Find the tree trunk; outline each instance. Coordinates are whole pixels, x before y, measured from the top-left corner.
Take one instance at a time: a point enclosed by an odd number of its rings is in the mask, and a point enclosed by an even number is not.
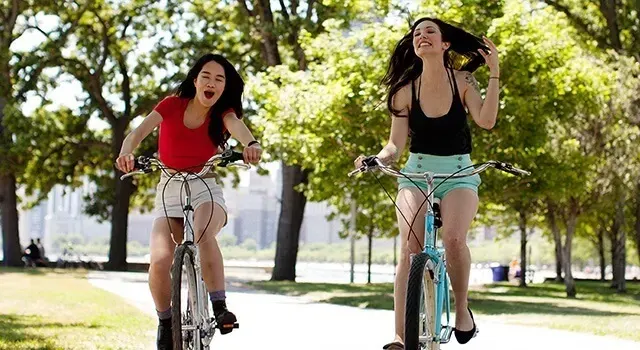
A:
[[[296,186],[307,183],[309,172],[296,165],[287,165],[282,161],[283,182],[282,193],[282,203],[278,227],[275,262],[271,280],[286,280],[295,281],[296,274],[295,269],[299,244],[300,233],[306,202],[305,193],[294,190]],[[265,0],[254,1],[255,7],[254,15],[258,15],[260,21],[256,22],[262,38],[262,54],[268,66],[280,65],[282,61],[279,51],[278,35],[275,31],[274,18],[270,2]],[[300,70],[306,69],[306,58],[298,57]],[[297,29],[291,26],[290,30],[299,31],[299,24]],[[299,42],[294,42],[294,49],[299,46]],[[304,52],[300,51],[298,55]]]
[[[624,218],[625,194],[620,194],[616,202],[615,209],[614,223],[611,232],[611,245],[613,277],[612,284],[612,288],[614,288],[620,293],[626,293],[626,278],[625,274],[626,266],[626,232],[624,228]]]
[[[600,279],[601,281],[605,281],[606,277],[606,271],[605,248],[604,244],[605,240],[604,239],[605,231],[602,227],[598,229],[597,246],[599,255],[600,275]]]
[[[576,227],[577,227],[577,220],[579,212],[578,204],[576,199],[571,198],[569,202],[569,209],[568,216],[566,219],[566,232],[565,243],[563,249],[564,280],[567,297],[571,298],[575,298],[577,294],[576,289],[575,282],[572,275],[571,259],[572,249],[572,242]]]
[[[275,32],[273,17],[270,2],[269,0],[260,0],[253,3],[256,5],[256,9],[259,13],[260,19],[259,24],[257,29],[259,30],[263,40],[262,45],[262,52],[266,61],[269,66],[281,65],[281,56],[279,53],[278,39]]]
[[[301,184],[306,184],[308,179],[308,172],[297,166],[289,166],[282,163],[283,180],[282,189],[282,203],[278,226],[275,260],[271,280],[277,281],[284,280],[295,281],[296,273],[295,271],[298,251],[300,229],[304,215],[304,210],[306,203],[306,197],[303,193],[293,189]]]
[[[521,242],[520,251],[521,258],[520,262],[521,270],[519,286],[522,287],[527,287],[526,279],[527,263],[527,214],[524,208],[521,207],[519,211],[519,226],[521,237]]]
[[[5,266],[22,266],[21,257],[21,248],[19,234],[19,221],[17,208],[16,177],[12,171],[9,159],[2,159],[3,168],[0,172],[0,218],[2,229],[3,251],[3,260]],[[7,134],[4,128],[4,110],[8,100],[5,96],[10,91],[0,91],[0,124],[0,145],[5,152],[10,149],[12,141],[10,135]]]
[[[563,254],[561,232],[557,224],[556,215],[556,209],[555,205],[549,200],[547,200],[547,222],[552,233],[554,241],[555,248],[556,268],[556,273],[555,282],[561,282],[562,280]]]
[[[117,170],[114,178],[115,198],[115,202],[113,203],[111,217],[111,234],[109,254],[109,260],[105,267],[110,270],[123,271],[127,270],[127,240],[128,218],[130,202],[130,198],[133,191],[133,187],[131,178],[121,181],[119,178],[121,173]],[[112,126],[113,133],[112,140],[112,150],[113,160],[119,154],[121,146],[125,136],[126,124],[128,123],[127,118],[120,118],[115,125]]]
[[[21,248],[19,236],[19,232],[16,189],[16,180],[13,174],[0,175],[0,204],[1,212],[4,264],[6,266],[22,266],[21,257]]]
[[[636,200],[635,221],[635,239],[637,252],[638,254],[639,262],[640,264],[640,180],[637,185],[636,194]]]
[[[372,255],[372,250],[373,232],[374,228],[372,225],[369,229],[368,236],[368,257],[367,284],[371,284],[371,275]]]

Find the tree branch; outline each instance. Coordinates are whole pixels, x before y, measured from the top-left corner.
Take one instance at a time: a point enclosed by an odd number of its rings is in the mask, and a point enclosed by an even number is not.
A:
[[[68,64],[69,73],[75,77],[83,86],[91,98],[96,104],[106,119],[114,126],[117,121],[115,115],[102,95],[101,86],[99,78],[101,76],[92,74],[87,66],[78,60],[73,58],[62,58],[63,62]],[[76,66],[74,70],[74,66]]]
[[[255,15],[252,10],[249,9],[247,4],[246,1],[247,0],[238,0],[239,3],[242,8],[245,12],[245,14],[251,17],[255,17],[253,16]]]
[[[26,25],[25,31],[30,29],[34,29],[41,33],[42,34],[49,39],[51,39],[51,33],[48,33],[46,32],[38,26],[37,25],[33,26],[34,25],[28,25],[27,27]]]
[[[107,24],[97,12],[93,11],[94,14],[102,26],[102,43],[103,49],[101,58],[98,66],[95,73],[101,76],[109,54],[109,47],[110,41],[108,33],[108,28]]]
[[[311,19],[313,13],[313,9],[315,4],[315,0],[308,0],[307,5],[307,10],[305,20],[306,18],[306,21],[312,20]]]
[[[620,39],[620,35],[616,13],[617,11],[615,0],[600,0],[600,4],[599,8],[607,23],[607,26],[609,30],[609,38],[610,42],[613,47],[617,52],[621,53],[623,50],[622,44]]]
[[[290,17],[286,6],[284,2],[284,0],[279,0],[280,5],[282,10],[283,16],[288,24],[290,24]]]
[[[120,71],[123,76],[122,88],[123,98],[125,106],[124,117],[127,118],[127,123],[131,121],[135,116],[131,114],[131,97],[130,78],[127,70],[126,59],[126,55],[123,53],[119,55],[118,59],[118,63]]]
[[[126,35],[126,31],[127,31],[132,21],[133,17],[134,16],[128,16],[128,18],[124,21],[123,28],[122,30],[120,39],[124,40]]]
[[[5,36],[6,38],[10,38],[12,37],[12,33],[16,23],[17,18],[20,12],[19,0],[13,0],[12,5],[9,16],[8,15],[7,25],[5,28]]]
[[[605,39],[596,32],[590,29],[587,23],[577,16],[573,14],[567,6],[563,5],[558,2],[554,0],[543,0],[548,4],[553,7],[557,10],[565,14],[569,20],[573,24],[586,34],[596,40],[601,47],[609,48],[613,48]]]

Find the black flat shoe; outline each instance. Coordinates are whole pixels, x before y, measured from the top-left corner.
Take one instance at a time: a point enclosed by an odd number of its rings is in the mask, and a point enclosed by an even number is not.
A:
[[[473,315],[470,309],[468,307],[467,309],[472,319],[473,324],[473,328],[471,330],[467,331],[462,331],[455,328],[454,329],[454,334],[456,339],[460,344],[464,344],[468,343],[471,339],[475,337],[478,331],[475,322]]]

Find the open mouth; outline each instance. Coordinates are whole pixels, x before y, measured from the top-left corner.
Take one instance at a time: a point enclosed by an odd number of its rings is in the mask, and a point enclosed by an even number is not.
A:
[[[212,91],[205,91],[204,94],[207,99],[211,99],[214,95],[215,93]]]
[[[431,47],[432,45],[431,43],[427,42],[421,42],[418,47],[420,48],[421,47]]]

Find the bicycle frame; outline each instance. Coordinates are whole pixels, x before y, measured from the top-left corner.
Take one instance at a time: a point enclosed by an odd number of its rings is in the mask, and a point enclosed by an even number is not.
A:
[[[444,248],[437,245],[437,225],[435,224],[436,214],[432,208],[435,204],[433,192],[435,178],[444,180],[468,177],[479,173],[491,167],[516,175],[530,175],[529,172],[516,168],[507,163],[495,161],[488,161],[469,173],[437,174],[432,172],[416,173],[401,173],[384,165],[378,158],[372,157],[367,164],[364,160],[362,166],[348,174],[350,176],[373,168],[377,168],[387,175],[400,178],[412,178],[426,181],[428,201],[425,217],[424,246],[421,254],[425,254],[428,258],[425,267],[431,274],[434,285],[434,294],[435,305],[434,326],[431,332],[431,338],[419,334],[419,343],[426,344],[430,343],[444,344],[449,342],[453,329],[449,324],[450,318],[450,307],[449,282],[446,267],[446,258]],[[421,306],[425,308],[425,279],[423,275],[423,289]],[[446,306],[447,325],[442,327],[442,314]]]
[[[446,259],[444,249],[437,246],[437,236],[438,228],[435,224],[436,214],[433,209],[433,205],[437,204],[432,193],[433,183],[435,179],[433,173],[427,172],[425,176],[427,187],[426,191],[428,203],[425,215],[424,246],[422,253],[426,254],[429,258],[426,268],[433,273],[433,281],[435,285],[435,296],[434,296],[436,308],[435,313],[435,323],[434,327],[431,331],[433,338],[428,340],[426,336],[420,336],[418,341],[426,343],[431,341],[443,344],[448,343],[453,329],[449,324],[450,316],[450,304],[448,276],[446,269]],[[442,327],[442,314],[444,305],[446,308],[447,323],[445,327]]]
[[[203,279],[199,251],[194,235],[194,209],[191,204],[191,192],[189,180],[198,179],[210,172],[213,166],[219,161],[224,162],[228,165],[232,165],[249,169],[249,165],[245,164],[229,163],[241,159],[242,154],[235,154],[230,148],[221,153],[213,156],[206,163],[198,174],[179,172],[175,174],[168,173],[161,161],[151,158],[140,157],[138,162],[147,168],[128,173],[120,177],[121,180],[132,176],[151,172],[150,164],[156,165],[163,173],[169,177],[169,181],[184,181],[185,195],[183,210],[184,227],[183,232],[183,238],[180,243],[176,242],[176,250],[181,246],[185,246],[193,253],[194,261],[185,260],[185,265],[193,264],[194,278],[188,280],[188,295],[187,306],[191,308],[194,326],[185,326],[183,330],[193,330],[197,348],[209,345],[215,332],[215,319],[209,317],[209,301],[205,283]],[[187,275],[191,274],[191,270],[187,268]],[[172,278],[182,278],[182,276],[172,276]],[[195,279],[195,286],[191,284]],[[198,330],[204,333],[199,334]]]
[[[204,331],[204,335],[196,338],[196,342],[203,340],[203,345],[208,346],[215,332],[215,328],[213,322],[209,322],[208,300],[206,286],[203,279],[198,246],[195,243],[195,237],[193,229],[194,221],[194,210],[191,204],[191,192],[189,182],[185,181],[184,185],[185,189],[185,204],[183,208],[184,218],[183,240],[176,248],[180,245],[186,245],[193,252],[194,262],[193,269],[195,273],[195,278],[196,284],[194,290],[193,286],[189,286],[189,298],[188,303],[191,307],[194,326]],[[183,330],[190,330],[186,328]]]

